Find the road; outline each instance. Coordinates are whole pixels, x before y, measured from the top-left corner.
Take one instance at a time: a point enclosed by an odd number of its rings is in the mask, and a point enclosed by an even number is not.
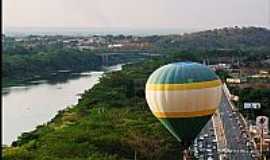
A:
[[[213,128],[213,123],[211,119],[197,137],[194,142],[193,148],[195,157],[200,160],[220,160],[220,154],[224,154],[228,160],[254,160],[255,151],[251,144],[249,147],[247,144],[248,143],[252,144],[248,134],[247,128],[245,126],[244,122],[241,118],[239,113],[233,110],[226,96],[223,94],[219,109],[220,117],[223,125],[226,142],[225,148],[213,149],[217,147],[213,141],[216,141],[213,139],[217,139]],[[211,147],[211,152],[209,152]]]
[[[220,111],[221,119],[223,123],[224,131],[227,143],[227,148],[225,151],[229,160],[253,160],[251,152],[254,149],[247,146],[247,142],[250,142],[249,138],[247,134],[247,129],[243,126],[245,126],[243,121],[242,121],[238,112],[233,111],[233,110],[229,103],[227,98],[223,95],[222,100],[220,106]]]
[[[209,121],[205,126],[197,137],[194,141],[194,145],[193,147],[196,153],[194,154],[197,159],[202,160],[218,160],[218,156],[217,145],[216,137],[215,135],[212,121]]]

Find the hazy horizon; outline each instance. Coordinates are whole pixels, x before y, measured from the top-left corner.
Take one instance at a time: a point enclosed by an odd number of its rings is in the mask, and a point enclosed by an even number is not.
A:
[[[7,27],[2,33],[8,36],[19,36],[38,35],[57,35],[78,36],[101,35],[121,35],[119,34],[128,35],[141,36],[162,35],[171,35],[197,32],[214,29],[220,29],[226,27],[237,27],[235,26],[223,26],[225,27],[213,28],[138,28],[116,27]],[[260,26],[243,26],[246,27],[262,27]]]
[[[91,35],[121,35],[119,34],[128,35],[144,36],[155,35],[159,35],[178,34],[189,33],[201,30],[203,29],[195,29],[167,28],[161,28],[157,29],[157,28],[153,29],[149,28],[127,28],[121,27],[119,28],[115,27],[111,28],[101,27],[83,27],[79,28],[55,27],[9,27],[11,28],[6,28],[4,32],[3,33],[8,36],[17,36],[38,35],[82,35],[86,36]]]
[[[200,1],[194,0],[185,1],[173,0],[112,0],[108,1],[104,0],[79,0],[75,1],[69,0],[19,0],[3,0],[3,24],[4,29],[11,27],[54,27],[77,28],[131,28],[142,29],[146,28],[153,29],[176,28],[187,29],[194,28],[207,29],[238,26],[256,26],[270,28],[270,4],[269,0],[229,0],[225,1],[211,0]]]

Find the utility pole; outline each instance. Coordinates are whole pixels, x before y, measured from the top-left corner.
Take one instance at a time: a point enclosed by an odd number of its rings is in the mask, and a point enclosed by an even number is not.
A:
[[[263,146],[264,138],[263,140],[264,136],[263,138],[264,130],[263,123],[264,125],[265,119],[263,118],[260,119],[260,125],[261,123],[260,127],[261,131],[260,140],[260,148],[261,160],[263,160]]]
[[[264,132],[263,127],[261,127],[261,134],[260,143],[260,147],[261,159],[263,160],[263,130]]]

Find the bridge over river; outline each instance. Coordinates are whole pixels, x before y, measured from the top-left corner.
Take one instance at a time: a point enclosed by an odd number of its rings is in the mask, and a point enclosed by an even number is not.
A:
[[[120,57],[128,59],[129,57],[129,59],[134,58],[141,59],[139,58],[144,58],[149,57],[147,58],[156,57],[161,57],[166,55],[164,55],[155,53],[139,52],[112,52],[108,53],[98,53],[94,54],[101,57],[102,64],[104,64],[106,66],[110,65],[110,61],[111,62],[113,58]]]

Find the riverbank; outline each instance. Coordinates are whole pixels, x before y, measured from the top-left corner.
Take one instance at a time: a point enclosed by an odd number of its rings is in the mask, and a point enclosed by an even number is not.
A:
[[[13,85],[22,84],[28,81],[44,79],[49,79],[69,74],[70,73],[78,73],[87,71],[92,70],[100,70],[104,66],[108,66],[115,65],[120,63],[124,63],[137,61],[145,58],[150,55],[146,55],[137,52],[133,53],[128,52],[126,53],[121,52],[121,54],[117,53],[109,53],[107,52],[103,53],[99,51],[95,52],[90,50],[81,50],[73,48],[50,48],[50,45],[43,48],[32,49],[26,48],[21,48],[15,44],[14,48],[10,48],[8,47],[4,50],[2,68],[2,86],[6,86]]]
[[[8,160],[25,159],[100,159],[109,160],[133,159],[136,151],[137,158],[142,159],[179,159],[178,154],[179,145],[174,139],[161,125],[152,115],[146,104],[144,96],[144,82],[152,71],[165,62],[157,61],[149,61],[124,66],[122,71],[108,73],[100,79],[100,83],[96,85],[91,89],[84,92],[78,102],[78,104],[61,111],[49,122],[45,124],[37,126],[35,130],[31,132],[23,133],[16,141],[12,143],[12,147],[7,147],[3,149],[3,157]]]
[[[31,131],[38,125],[48,121],[56,115],[58,111],[63,109],[67,106],[71,106],[77,104],[78,99],[84,90],[92,88],[98,82],[100,77],[106,72],[111,72],[121,70],[122,63],[114,66],[106,67],[99,71],[94,71],[79,73],[72,73],[72,75],[58,79],[46,79],[40,80],[30,81],[25,84],[2,88],[2,100],[3,122],[2,143],[9,144],[13,141],[23,132]]]

